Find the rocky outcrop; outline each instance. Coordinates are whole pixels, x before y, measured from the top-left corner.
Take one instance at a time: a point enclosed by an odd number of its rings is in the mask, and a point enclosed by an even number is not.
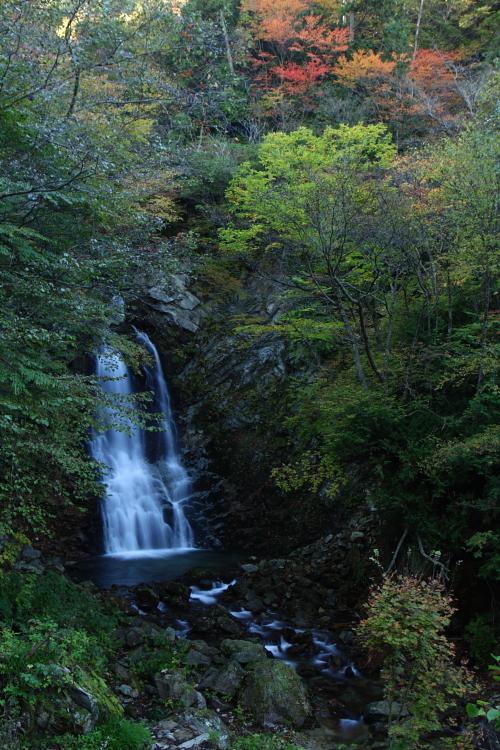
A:
[[[188,276],[183,274],[175,274],[170,276],[163,286],[150,286],[147,291],[146,304],[152,309],[165,318],[165,324],[190,333],[197,333],[204,314],[201,300],[187,289]]]

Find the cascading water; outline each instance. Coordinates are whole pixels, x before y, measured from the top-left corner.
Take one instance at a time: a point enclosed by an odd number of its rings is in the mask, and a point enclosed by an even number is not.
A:
[[[138,338],[153,358],[153,367],[146,369],[147,384],[153,391],[155,399],[154,407],[162,416],[162,428],[156,448],[155,463],[148,461],[146,434],[129,420],[122,431],[113,427],[94,436],[91,442],[91,455],[104,466],[104,482],[107,493],[102,505],[105,554],[133,555],[164,551],[192,549],[194,543],[192,530],[185,514],[185,508],[191,489],[189,477],[182,463],[177,447],[175,428],[168,391],[157,349],[146,334],[137,331]],[[133,395],[133,382],[127,367],[120,355],[110,351],[105,351],[97,357],[96,373],[102,380],[103,389],[109,394],[124,397]],[[120,419],[111,405],[102,416],[105,422],[116,424]]]

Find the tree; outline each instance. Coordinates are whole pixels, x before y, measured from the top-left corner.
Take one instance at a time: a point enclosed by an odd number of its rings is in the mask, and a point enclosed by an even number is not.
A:
[[[317,85],[330,73],[333,62],[339,54],[348,48],[349,31],[336,25],[338,17],[338,6],[333,9],[304,0],[296,0],[292,3],[274,2],[267,0],[248,0],[243,7],[251,19],[250,26],[254,40],[254,65],[257,71],[256,81],[259,87],[281,90],[286,95],[296,95],[303,98],[314,90]]]
[[[327,128],[320,137],[304,127],[290,134],[276,133],[266,136],[259,150],[259,166],[243,165],[229,187],[228,196],[236,216],[251,223],[249,228],[229,228],[220,232],[225,248],[241,250],[251,248],[257,238],[266,238],[275,247],[286,246],[296,270],[294,285],[309,296],[318,298],[341,319],[346,339],[350,347],[357,376],[363,387],[369,388],[362,357],[363,351],[371,371],[382,382],[385,376],[378,366],[369,338],[367,317],[374,315],[373,305],[380,287],[384,285],[387,264],[399,263],[381,235],[367,238],[377,212],[386,210],[391,198],[391,190],[381,179],[374,184],[372,175],[390,165],[396,151],[383,125],[366,126]]]
[[[55,0],[51,2],[4,2],[0,8],[0,104],[0,395],[2,415],[0,421],[0,525],[2,533],[22,528],[40,530],[72,504],[81,507],[99,492],[96,468],[88,459],[85,446],[99,396],[94,378],[72,367],[73,360],[107,340],[133,355],[134,347],[112,332],[113,296],[132,286],[126,277],[137,260],[130,247],[135,237],[149,233],[154,218],[138,205],[153,196],[138,178],[132,188],[126,181],[126,170],[137,167],[137,177],[146,168],[143,151],[153,124],[147,73],[144,69],[143,45],[154,24],[149,14],[126,18],[122,11],[135,9],[135,4]],[[132,70],[130,59],[139,61]]]

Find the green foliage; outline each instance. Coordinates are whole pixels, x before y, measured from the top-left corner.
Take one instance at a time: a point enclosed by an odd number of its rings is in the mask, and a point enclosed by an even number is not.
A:
[[[439,583],[407,577],[388,577],[372,594],[367,607],[367,616],[359,626],[359,634],[368,647],[383,655],[384,663],[382,675],[386,700],[394,707],[389,719],[389,733],[390,747],[399,750],[433,747],[432,733],[443,731],[445,712],[472,689],[471,678],[464,669],[454,665],[454,648],[444,635],[453,611],[450,600]]]
[[[279,488],[284,492],[290,492],[303,489],[313,493],[317,493],[326,486],[325,496],[332,502],[345,485],[346,479],[341,467],[329,456],[320,457],[308,452],[303,455],[293,464],[284,465],[273,470],[271,474]]]
[[[84,736],[78,737],[67,735],[51,738],[50,743],[51,749],[56,750],[148,750],[152,744],[152,738],[150,732],[144,725],[124,719],[118,719],[107,723]]]
[[[500,728],[500,706],[496,705],[492,705],[487,701],[483,700],[479,700],[474,704],[469,703],[466,707],[468,716],[471,718],[484,718],[498,729]],[[500,656],[491,655],[493,662],[489,667],[489,668],[495,681],[500,683]]]
[[[498,644],[498,638],[496,633],[492,616],[487,614],[479,614],[474,616],[465,628],[465,637],[468,643],[469,652],[476,663],[485,668],[490,662],[492,653],[496,651]]]
[[[237,739],[234,743],[235,750],[301,750],[298,746],[290,742],[284,738],[278,735],[266,734],[253,734]]]
[[[117,614],[105,607],[98,598],[55,572],[39,576],[4,572],[0,577],[0,640],[1,644],[0,677],[2,704],[9,715],[18,716],[27,708],[34,712],[44,706],[50,706],[56,695],[76,685],[83,687],[93,695],[99,706],[101,719],[119,716],[123,713],[120,705],[102,677],[107,669],[108,659],[116,643],[112,635],[118,623]]]
[[[173,668],[184,668],[184,657],[188,649],[188,645],[183,643],[172,642],[163,633],[159,633],[147,638],[136,660],[132,655],[130,659],[132,673],[141,680],[149,681],[152,675],[164,669]]]
[[[73,583],[67,578],[56,572],[48,572],[41,576],[12,572],[0,574],[0,622],[8,626],[18,626],[29,622],[30,618],[35,616],[42,620],[46,619],[60,627],[81,627],[92,636],[99,638],[102,643],[112,642],[111,636],[118,622],[118,611],[114,611],[109,605],[102,604],[99,598],[84,588]]]

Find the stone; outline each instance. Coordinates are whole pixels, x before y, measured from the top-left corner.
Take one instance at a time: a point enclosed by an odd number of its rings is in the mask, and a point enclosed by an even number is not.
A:
[[[260,570],[259,569],[258,565],[252,563],[248,563],[246,564],[242,564],[241,567],[244,572],[248,574],[252,574],[256,573]]]
[[[206,666],[210,665],[212,661],[211,657],[198,651],[192,648],[188,653],[185,660],[185,664],[192,666]]]
[[[303,682],[294,670],[283,662],[277,660],[257,661],[248,672],[239,695],[240,703],[256,720],[262,727],[270,727],[289,722],[295,727],[301,728],[312,711]]]
[[[224,632],[231,635],[240,635],[242,630],[240,623],[236,620],[231,617],[227,612],[222,613],[216,619],[216,623],[219,628]]]
[[[163,720],[156,724],[153,729],[154,736],[161,739],[172,735],[172,731],[178,727],[177,721],[169,720]]]
[[[125,642],[128,647],[134,648],[144,643],[145,639],[145,634],[141,628],[137,627],[133,627],[126,632],[125,638]]]
[[[198,747],[206,742],[210,739],[210,735],[208,733],[204,733],[192,739],[186,741],[179,745],[179,748],[182,748],[184,750],[189,750],[192,748]]]
[[[206,708],[206,702],[202,694],[197,691],[194,687],[187,682],[185,676],[181,671],[173,669],[166,669],[155,675],[154,678],[155,685],[161,698],[172,700],[179,703],[184,708],[188,708],[192,707],[199,708]]]
[[[172,295],[161,289],[157,287],[153,287],[148,290],[148,295],[153,299],[159,302],[167,304],[174,302],[176,298],[176,295]]]
[[[241,665],[235,661],[231,661],[219,669],[213,668],[204,676],[199,684],[201,690],[208,688],[217,694],[227,698],[232,699],[237,692],[245,676],[245,672]]]
[[[31,562],[35,560],[39,560],[41,557],[41,552],[30,545],[24,545],[21,550],[19,556],[20,559],[26,562]]]
[[[124,664],[117,662],[114,667],[114,671],[117,677],[125,681],[127,681],[130,677],[130,672],[128,668]]]
[[[176,640],[177,636],[174,628],[169,626],[170,627],[165,628],[163,632],[163,634],[165,638],[168,642],[173,642]]]
[[[350,536],[350,541],[353,542],[363,539],[366,535],[362,532],[358,531],[353,531]]]
[[[188,606],[191,593],[189,587],[181,583],[174,581],[169,581],[158,586],[157,589],[162,600],[169,606],[182,606],[180,607]]]
[[[233,660],[241,664],[248,664],[262,660],[267,660],[267,653],[265,649],[261,644],[250,641],[225,639],[221,645],[222,652]]]
[[[179,307],[185,310],[191,311],[198,307],[201,303],[200,299],[193,294],[187,291],[184,291],[178,302]]]
[[[139,695],[139,691],[126,684],[121,684],[117,689],[119,693],[124,696],[130,698],[137,698]]]
[[[159,597],[157,593],[147,586],[138,586],[134,592],[136,601],[139,607],[145,611],[152,610],[156,609],[159,601]]]
[[[73,685],[69,691],[70,698],[75,704],[83,708],[93,714],[97,717],[99,712],[97,701],[89,691],[78,685]]]
[[[21,561],[15,564],[14,570],[21,572],[28,573],[32,573],[36,575],[42,575],[45,571],[44,566],[40,560],[36,559],[35,560],[28,562]]]
[[[169,318],[169,322],[182,329],[194,333],[198,331],[200,324],[200,315],[195,311],[189,311],[180,309],[174,306],[169,306],[162,304],[152,305],[152,307]]]
[[[182,725],[187,727],[198,737],[202,735],[209,736],[213,739],[214,746],[220,750],[227,750],[229,747],[229,732],[227,727],[217,713],[208,709],[202,710],[194,710],[190,709],[177,717],[178,722]]]
[[[189,642],[193,648],[200,653],[213,658],[219,653],[217,649],[209,645],[206,641],[202,640],[193,640]]]
[[[370,703],[366,708],[365,712],[367,716],[377,718],[382,717],[387,718],[392,715],[393,717],[404,716],[408,716],[408,711],[404,705],[403,707],[400,703],[393,701],[383,700]]]

